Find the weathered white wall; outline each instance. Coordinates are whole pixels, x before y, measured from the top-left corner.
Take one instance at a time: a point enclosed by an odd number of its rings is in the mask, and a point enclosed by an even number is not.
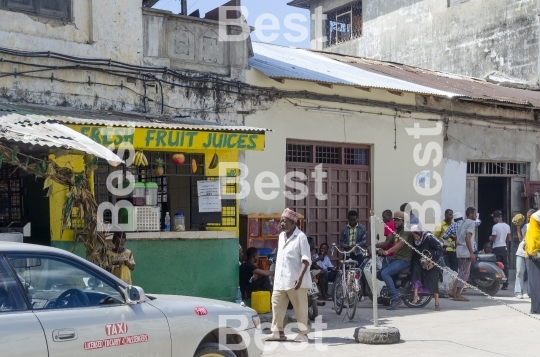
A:
[[[68,53],[73,56],[78,56],[96,58],[108,58],[133,64],[140,64],[142,59],[141,55],[142,41],[142,16],[140,0],[74,0],[72,6],[73,21],[65,24],[58,20],[51,20],[16,12],[0,10],[0,43],[2,47],[20,50],[35,51],[47,51],[63,53]]]
[[[405,129],[413,127],[414,123],[419,123],[421,127],[434,127],[436,123],[424,120],[435,117],[415,113],[415,117],[423,120],[397,118],[397,150],[394,150],[394,111],[386,108],[373,108],[354,105],[307,100],[278,100],[268,109],[246,117],[246,125],[266,127],[274,130],[266,135],[266,148],[264,152],[246,152],[245,162],[250,171],[247,180],[251,187],[251,192],[246,201],[246,213],[267,213],[280,212],[284,209],[285,203],[283,178],[286,172],[286,139],[295,139],[330,142],[366,144],[371,146],[371,164],[372,204],[379,216],[384,209],[398,210],[401,203],[414,201],[422,203],[429,199],[440,202],[441,191],[429,197],[422,196],[416,192],[413,186],[414,177],[420,171],[432,169],[442,175],[442,161],[434,169],[431,162],[426,167],[421,167],[416,164],[413,157],[414,148],[420,142],[423,146],[420,156],[424,155],[427,144],[432,142],[440,146],[441,157],[443,139],[442,135],[426,136],[416,139],[406,133]],[[373,99],[394,100],[410,104],[415,102],[414,94],[407,94],[403,97],[397,97],[385,91],[375,89],[370,93],[347,87],[334,86],[333,90],[324,88],[313,83],[287,80],[281,86],[293,89],[300,87],[309,91],[332,91],[336,94],[348,93],[348,95]],[[266,170],[275,173],[280,180],[280,193],[275,199],[268,201],[262,200],[254,194],[254,185],[256,176]],[[292,103],[314,107],[321,106],[376,113],[359,113],[352,116],[310,112]],[[269,84],[257,70],[250,70],[247,77],[250,84],[265,85]],[[431,186],[436,186],[432,176]],[[436,157],[432,152],[431,161]]]
[[[464,215],[466,208],[466,184],[467,162],[457,161],[452,159],[444,158],[443,179],[443,185],[441,199],[441,206],[442,210],[451,209],[455,212],[460,212]]]
[[[491,75],[492,79],[498,81],[521,80],[529,85],[538,86],[539,77],[539,35],[538,0],[472,0],[448,7],[448,0],[363,0],[363,37],[327,48],[328,51],[403,63],[420,67],[484,78]],[[320,5],[325,12],[350,1],[340,0],[312,0],[311,5],[312,13]],[[312,29],[316,27],[312,20]]]
[[[73,4],[72,21],[66,23],[15,12],[0,10],[0,47],[12,50],[52,52],[75,57],[112,60],[136,66],[167,68],[177,71],[181,76],[148,73],[177,85],[152,83],[145,89],[141,79],[150,78],[143,75],[144,69],[118,75],[113,75],[100,70],[125,70],[106,66],[101,67],[60,69],[65,66],[76,67],[76,63],[50,58],[33,58],[16,55],[1,54],[0,71],[4,74],[34,70],[39,66],[59,67],[45,71],[0,77],[0,98],[11,101],[89,110],[131,112],[159,115],[188,117],[214,122],[233,124],[243,124],[243,117],[236,112],[249,112],[264,104],[265,99],[247,94],[240,99],[229,86],[238,87],[238,82],[243,80],[249,52],[249,41],[231,43],[220,41],[219,32],[219,22],[175,15],[170,12],[141,9],[141,0],[75,0]],[[209,75],[213,75],[220,79],[221,84],[212,79],[190,80]],[[145,105],[143,99],[145,92],[148,98]],[[162,94],[164,106],[162,114]]]

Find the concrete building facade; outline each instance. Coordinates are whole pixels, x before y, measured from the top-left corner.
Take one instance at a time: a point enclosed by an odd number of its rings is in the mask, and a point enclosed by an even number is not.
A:
[[[294,0],[289,5],[310,9],[312,14],[311,27],[312,49],[321,50],[394,62],[485,79],[492,82],[512,86],[535,89],[539,87],[539,5],[537,0],[398,0],[391,1],[377,0]]]

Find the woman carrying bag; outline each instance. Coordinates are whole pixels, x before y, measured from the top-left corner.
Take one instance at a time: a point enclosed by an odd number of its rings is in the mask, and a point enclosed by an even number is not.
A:
[[[422,257],[421,255],[415,252],[412,262],[412,286],[414,290],[414,298],[412,302],[415,303],[419,300],[419,293],[424,294],[433,294],[435,301],[435,311],[440,311],[439,296],[439,278],[441,271],[431,261],[438,263],[442,249],[442,244],[431,232],[423,230],[419,225],[415,225],[410,228],[414,239],[414,245],[416,249],[432,260],[430,261]]]

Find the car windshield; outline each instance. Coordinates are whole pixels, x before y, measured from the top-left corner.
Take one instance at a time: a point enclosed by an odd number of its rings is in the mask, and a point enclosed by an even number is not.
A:
[[[115,285],[78,263],[65,259],[56,257],[33,255],[9,255],[8,261],[16,273],[34,309],[63,308],[89,306],[97,306],[107,304],[117,304],[124,303],[124,299],[117,289]]]

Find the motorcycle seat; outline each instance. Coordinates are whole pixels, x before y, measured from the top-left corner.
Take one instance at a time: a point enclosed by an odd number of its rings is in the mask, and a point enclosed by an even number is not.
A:
[[[479,261],[497,262],[497,260],[495,254],[478,254],[477,259]]]
[[[410,268],[410,267],[407,268],[399,272],[397,275],[401,277],[404,276],[405,276],[411,273]]]

